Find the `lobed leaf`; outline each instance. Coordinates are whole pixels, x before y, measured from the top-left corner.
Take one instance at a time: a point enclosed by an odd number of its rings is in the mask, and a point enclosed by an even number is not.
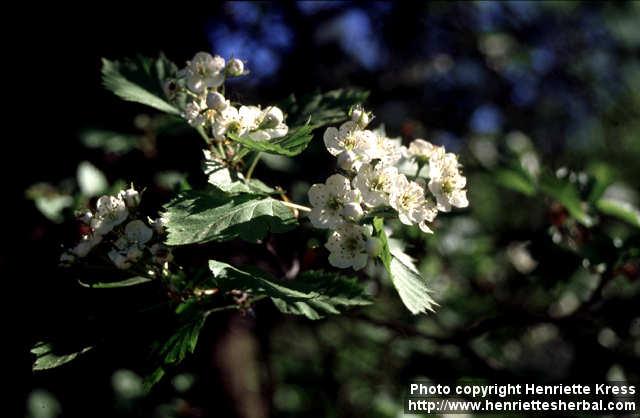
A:
[[[313,126],[306,124],[292,129],[284,137],[271,140],[256,141],[245,136],[239,136],[227,133],[227,136],[234,141],[239,143],[251,150],[258,152],[263,152],[291,157],[299,154],[306,149],[313,137],[312,132]]]

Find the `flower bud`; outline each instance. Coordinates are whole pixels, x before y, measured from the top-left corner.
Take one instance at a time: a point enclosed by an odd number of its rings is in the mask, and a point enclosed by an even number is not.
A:
[[[360,204],[352,202],[347,204],[342,208],[341,215],[350,220],[356,220],[360,218],[363,214],[363,210]]]
[[[284,120],[284,116],[282,110],[274,106],[272,106],[264,110],[263,120],[261,124],[262,128],[274,128],[281,124]]]
[[[141,198],[139,192],[137,191],[131,186],[130,188],[125,190],[121,192],[121,196],[125,203],[128,208],[133,208],[137,207],[140,203]]]
[[[338,167],[346,171],[351,171],[356,163],[357,157],[355,153],[351,151],[344,151],[338,155],[337,162]]]
[[[376,257],[381,253],[382,249],[382,243],[379,238],[373,237],[368,238],[368,239],[366,243],[366,250],[368,254],[372,257]]]
[[[357,107],[352,110],[351,114],[351,118],[353,122],[357,123],[359,127],[363,129],[369,124],[370,120],[369,114],[363,109],[359,107]]]
[[[212,92],[207,95],[206,102],[208,108],[213,109],[219,111],[223,110],[229,106],[229,103],[221,93],[217,92]]]
[[[91,211],[87,211],[79,217],[79,220],[85,224],[88,225],[90,225],[93,218],[93,214]]]
[[[226,70],[228,75],[231,76],[241,76],[244,72],[244,64],[241,60],[237,59],[233,58],[235,59],[230,59],[227,64]]]

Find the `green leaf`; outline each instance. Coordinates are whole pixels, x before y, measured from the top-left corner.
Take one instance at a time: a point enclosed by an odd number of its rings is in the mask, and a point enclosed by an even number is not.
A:
[[[93,348],[92,346],[85,347],[78,351],[66,354],[59,354],[55,353],[51,344],[39,342],[32,348],[31,353],[36,355],[36,359],[32,367],[33,371],[50,369],[58,367],[71,361],[78,357],[80,355],[85,353]]]
[[[188,353],[193,353],[195,350],[200,332],[205,322],[206,317],[204,315],[200,315],[179,328],[176,333],[171,336],[164,345],[160,348],[159,353],[166,365],[176,364],[182,361]]]
[[[496,170],[493,174],[495,181],[500,185],[506,188],[510,189],[528,196],[533,196],[536,194],[537,190],[536,184],[529,174],[522,169],[516,169],[505,168]]]
[[[640,228],[640,210],[629,203],[622,201],[609,198],[602,198],[597,201],[596,206],[599,211],[604,214],[618,219],[628,223],[636,228]]]
[[[559,179],[555,176],[551,174],[546,174],[541,176],[540,184],[540,188],[543,192],[557,201],[565,207],[572,217],[588,228],[594,224],[594,220],[587,212],[587,206],[583,203],[577,190],[574,185],[563,179]]]
[[[106,191],[109,185],[105,175],[97,168],[92,164],[87,161],[82,161],[77,168],[77,179],[80,190],[83,195],[87,197],[93,197]]]
[[[44,195],[33,198],[36,207],[40,212],[44,216],[51,221],[56,223],[60,223],[64,221],[63,211],[67,208],[73,206],[74,202],[73,196],[65,195]]]
[[[300,154],[308,145],[313,138],[312,132],[313,127],[309,125],[305,125],[291,129],[288,134],[281,138],[266,141],[256,141],[244,136],[239,136],[231,134],[226,135],[234,141],[237,142],[254,151],[282,155],[290,157]]]
[[[99,149],[109,153],[120,155],[131,151],[137,148],[142,140],[142,136],[121,133],[103,130],[85,130],[80,135],[80,139],[84,146],[93,149]]]
[[[310,271],[302,273],[295,280],[277,281],[264,271],[253,269],[242,271],[228,264],[214,260],[209,260],[209,266],[213,276],[213,285],[224,290],[238,289],[252,292],[257,295],[265,295],[271,298],[278,309],[284,313],[302,315],[312,319],[319,319],[325,314],[340,314],[339,307],[368,305],[370,301],[364,295],[364,291],[358,284],[355,279],[320,271]]]
[[[153,279],[145,277],[140,276],[136,276],[121,281],[109,282],[85,283],[79,280],[79,284],[84,287],[91,288],[103,289],[108,288],[117,288],[135,286],[140,284],[147,283],[153,281]]]
[[[225,241],[237,238],[241,238],[247,241],[255,242],[265,237],[269,232],[276,233],[282,233],[290,230],[298,223],[292,211],[280,201],[272,198],[250,194],[231,195],[218,192],[206,192],[186,191],[179,194],[177,198],[165,206],[163,217],[167,223],[168,234],[167,245],[182,245],[215,241]]]
[[[349,118],[348,112],[351,107],[357,104],[360,104],[367,100],[369,92],[360,90],[350,89],[339,89],[309,96],[303,99],[298,102],[295,98],[291,99],[289,104],[284,106],[288,114],[289,123],[293,126],[299,125],[307,123],[315,129],[324,126],[337,124]]]
[[[407,254],[398,249],[391,249],[385,232],[382,218],[375,218],[373,222],[375,236],[382,242],[382,250],[379,256],[388,274],[402,301],[409,311],[415,314],[424,313],[427,311],[434,311],[434,306],[438,305],[432,298],[425,279],[421,275],[411,259]]]
[[[162,84],[166,78],[175,70],[175,66],[162,56],[156,60],[140,57],[134,60],[128,60],[120,62],[102,59],[102,75],[103,85],[124,100],[143,104],[164,112],[176,115],[180,113],[178,109],[163,99]]]

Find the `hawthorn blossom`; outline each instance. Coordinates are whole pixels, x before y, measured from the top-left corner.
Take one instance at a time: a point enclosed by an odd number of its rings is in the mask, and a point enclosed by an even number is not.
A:
[[[92,249],[96,246],[102,241],[102,237],[98,235],[91,235],[93,236],[84,235],[81,240],[75,247],[70,250],[71,254],[79,258],[83,258],[87,256]]]
[[[247,136],[256,141],[269,140],[279,138],[285,136],[288,132],[288,127],[284,122],[284,115],[281,109],[275,106],[271,106],[266,108],[259,117],[259,124],[256,130],[247,133]]]
[[[128,208],[133,208],[137,207],[140,203],[141,198],[140,197],[140,193],[132,186],[128,189],[124,190],[119,193],[119,195],[124,202]]]
[[[337,156],[346,152],[344,155],[349,155],[352,162],[350,169],[358,169],[361,164],[371,161],[372,157],[371,153],[375,146],[375,135],[372,131],[360,129],[359,125],[355,122],[351,121],[347,121],[341,125],[339,129],[332,127],[326,128],[323,138],[326,148],[332,155]]]
[[[396,165],[403,155],[403,148],[400,144],[400,140],[389,139],[383,132],[375,132],[375,137],[374,146],[370,154],[373,159],[379,159],[384,165],[389,166]]]
[[[217,111],[221,111],[230,106],[230,101],[225,98],[221,93],[217,92],[212,92],[207,95],[206,100],[206,104],[209,109],[212,109]]]
[[[146,225],[143,221],[139,220],[133,220],[128,223],[125,227],[125,235],[128,241],[133,244],[142,245],[146,244],[153,236],[153,230]]]
[[[403,175],[398,175],[395,184],[390,193],[390,205],[397,210],[399,221],[406,225],[418,225],[423,232],[430,233],[432,232],[428,225],[437,215],[437,211],[434,204],[429,200],[425,199],[425,192],[423,187],[418,182],[410,181]]]
[[[226,72],[229,76],[233,76],[234,77],[243,75],[245,72],[244,67],[244,63],[240,60],[235,58],[231,58],[233,59],[230,59],[226,66]]]
[[[353,180],[353,186],[360,192],[364,204],[370,207],[380,206],[389,204],[389,194],[394,186],[398,175],[398,169],[392,166],[386,167],[381,164],[377,164],[374,166],[370,164],[363,164]]]
[[[324,184],[316,184],[312,185],[308,192],[309,201],[313,207],[309,215],[309,218],[315,228],[325,228],[333,229],[344,222],[342,212],[346,205],[353,203],[359,203],[359,193],[355,190],[351,190],[349,178],[336,174],[329,177]]]
[[[369,258],[369,254],[367,250],[367,242],[371,235],[370,229],[364,226],[350,223],[344,223],[337,226],[330,236],[325,246],[330,252],[328,260],[332,266],[340,268],[347,268],[351,267],[355,270],[359,270],[365,267]]]
[[[469,203],[466,194],[466,179],[460,172],[460,165],[456,155],[452,153],[446,153],[430,161],[429,174],[430,179],[428,187],[431,192],[436,197],[437,205],[437,209],[444,212],[450,211],[452,206],[460,208],[467,207]]]
[[[125,221],[129,214],[125,201],[123,200],[121,196],[103,196],[98,199],[96,206],[97,211],[91,220],[91,225],[96,235],[104,235],[110,232],[114,227],[119,225]]]
[[[191,61],[187,61],[187,67],[183,70],[186,77],[186,82],[188,89],[195,93],[199,94],[204,93],[207,88],[215,88],[223,84],[224,78],[225,60],[218,55],[214,56],[206,52],[197,52]]]

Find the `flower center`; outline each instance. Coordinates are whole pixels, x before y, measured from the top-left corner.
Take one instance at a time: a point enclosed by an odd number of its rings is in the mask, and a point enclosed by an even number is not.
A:
[[[354,135],[353,134],[349,134],[343,141],[343,145],[346,150],[352,150],[356,147],[357,141]]]
[[[342,205],[342,201],[335,196],[332,196],[327,202],[327,206],[330,210],[335,211],[337,211],[341,209]]]
[[[241,126],[239,122],[237,121],[231,121],[227,126],[227,131],[231,133],[238,133],[240,130]]]
[[[360,246],[360,243],[357,237],[353,236],[347,238],[344,242],[344,248],[351,253],[354,254],[356,253]]]

